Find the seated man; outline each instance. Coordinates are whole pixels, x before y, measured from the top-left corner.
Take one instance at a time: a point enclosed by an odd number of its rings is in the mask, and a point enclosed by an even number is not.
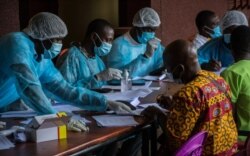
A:
[[[155,34],[156,29],[160,26],[160,19],[157,13],[153,9],[149,8],[144,8],[139,10],[134,17],[133,22],[133,27],[130,31],[114,40],[111,51],[106,58],[106,63],[108,67],[120,69],[120,70],[127,69],[130,71],[130,76],[132,77],[139,76],[143,76],[147,75],[154,70],[162,66],[162,55],[164,48],[160,43],[159,39],[156,39]]]
[[[195,20],[196,26],[198,30],[198,32],[195,37],[193,41],[192,41],[195,48],[198,49],[208,41],[212,38],[216,38],[221,36],[222,35],[221,32],[219,25],[219,17],[213,12],[209,10],[203,10],[198,13]]]
[[[178,40],[171,43],[165,50],[164,55],[167,59],[166,63],[168,71],[170,71],[175,79],[180,79],[185,85],[176,93],[172,96],[164,96],[160,98],[162,102],[159,103],[170,111],[168,117],[156,107],[149,107],[141,113],[149,117],[159,118],[163,131],[166,135],[166,151],[172,154],[179,148],[192,136],[201,131],[208,131],[208,137],[206,140],[203,155],[231,155],[237,151],[237,129],[233,118],[232,107],[230,97],[230,89],[224,79],[211,72],[201,70],[198,61],[196,52],[191,43],[183,40]]]
[[[250,69],[250,28],[246,26],[238,26],[233,32],[231,38],[232,51],[235,61],[233,65],[229,67],[221,74],[224,79],[228,82],[232,91],[232,102],[233,102],[236,113],[236,118],[237,126],[239,130],[243,130],[250,131],[250,117],[249,119],[250,113]],[[247,138],[240,135],[239,139],[243,141]]]
[[[98,88],[102,87],[108,80],[115,79],[120,79],[122,71],[117,69],[109,68],[107,70],[101,58],[109,53],[111,48],[114,35],[114,31],[111,25],[105,20],[101,19],[97,19],[92,21],[89,25],[83,42],[74,44],[69,48],[68,52],[59,57],[57,61],[57,66],[60,71],[66,80],[71,84],[75,86],[80,86],[91,89]]]
[[[213,39],[208,42],[198,50],[198,57],[201,68],[207,70],[212,71],[216,71],[220,70],[221,67],[227,67],[232,64],[234,63],[234,61],[230,48],[230,37],[231,33],[237,26],[242,25],[248,25],[248,23],[247,19],[243,13],[242,12],[233,10],[234,11],[228,11],[224,16],[221,21],[221,28],[223,32],[223,37]]]

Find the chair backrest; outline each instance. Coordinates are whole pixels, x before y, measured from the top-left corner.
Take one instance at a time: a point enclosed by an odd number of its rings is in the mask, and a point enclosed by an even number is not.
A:
[[[208,133],[204,131],[203,131],[201,132],[200,132],[193,136],[184,143],[176,153],[175,156],[200,156],[202,155],[203,147],[204,144],[207,137]]]
[[[64,59],[61,58],[63,58],[67,55],[64,54],[67,54],[68,50],[67,48],[65,49],[63,49],[57,57],[56,61],[55,65],[56,63],[56,67],[60,67],[63,63]]]
[[[60,52],[59,57],[63,56],[66,52],[67,54],[68,48],[66,48],[64,49]]]

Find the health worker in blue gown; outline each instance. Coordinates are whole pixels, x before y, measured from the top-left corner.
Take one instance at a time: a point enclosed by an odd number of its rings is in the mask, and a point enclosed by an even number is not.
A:
[[[226,13],[222,19],[220,24],[222,32],[223,32],[223,36],[221,37],[216,38],[209,41],[204,45],[200,48],[198,50],[198,59],[202,69],[208,70],[211,71],[218,71],[223,67],[227,67],[234,63],[234,58],[233,58],[230,46],[230,39],[231,33],[237,26],[244,25],[248,26],[248,22],[246,17],[242,12],[234,10],[226,12]]]
[[[101,88],[108,80],[117,79],[121,79],[121,75],[122,71],[117,69],[111,68],[106,68],[101,58],[109,53],[112,46],[112,42],[114,37],[114,30],[109,22],[103,19],[94,19],[88,26],[86,34],[82,42],[73,42],[68,50],[64,54],[60,55],[57,61],[57,66],[64,78],[71,84],[75,86],[80,86],[91,89]]]
[[[128,69],[131,77],[142,76],[146,76],[151,72],[163,66],[162,53],[163,55],[164,47],[160,43],[160,39],[156,38],[155,32],[160,25],[160,20],[159,16],[156,11],[151,8],[145,7],[147,8],[143,8],[136,13],[133,19],[133,28],[123,35],[114,40],[112,45],[111,52],[107,55],[106,59],[106,63],[108,67],[120,69],[121,70]]]
[[[130,111],[130,108],[124,104],[107,100],[103,95],[81,87],[74,87],[65,81],[61,74],[54,66],[51,60],[60,53],[62,46],[62,40],[67,34],[67,28],[64,22],[57,16],[51,13],[45,12],[41,12],[31,18],[27,27],[23,31],[10,33],[0,38],[0,109],[10,104],[17,99],[22,99],[26,105],[41,114],[51,114],[57,111],[53,109],[49,98],[59,101],[66,102],[87,110],[104,111],[108,108],[117,111]]]

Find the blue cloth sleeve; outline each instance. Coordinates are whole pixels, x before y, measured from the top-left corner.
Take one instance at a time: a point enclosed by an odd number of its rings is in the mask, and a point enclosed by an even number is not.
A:
[[[43,91],[40,83],[29,68],[25,65],[20,64],[16,64],[11,67],[16,76],[16,87],[18,92],[20,96],[28,106],[40,114],[47,114],[56,113],[56,112],[51,106],[51,104],[47,97],[45,95]]]
[[[81,87],[92,89],[93,88],[99,88],[106,83],[102,81],[98,81],[90,71],[90,70],[86,61],[83,57],[81,53],[76,47],[71,47],[73,48],[70,48],[67,55],[64,59],[63,62],[60,67],[58,67],[61,73],[67,82],[69,82],[71,85]],[[105,68],[104,64],[103,65]]]
[[[210,54],[209,56],[210,52],[210,51],[206,49],[208,48],[203,48],[201,49],[200,49],[197,51],[199,64],[202,65],[204,63],[208,63],[210,60]]]
[[[36,111],[40,114],[47,114],[56,113],[56,112],[52,107],[50,102],[43,92],[40,81],[38,77],[39,74],[36,72],[34,62],[33,48],[31,45],[27,44],[27,40],[16,38],[17,39],[13,39],[11,44],[16,46],[13,46],[9,47],[9,57],[8,59],[10,70],[14,76],[15,80],[15,84],[17,91],[20,96],[28,106]]]
[[[143,76],[147,75],[151,72],[161,67],[162,67],[163,63],[162,54],[163,56],[164,47],[159,44],[158,48],[157,48],[152,57],[148,58],[144,57],[143,54],[141,54],[134,60],[130,63],[123,67],[124,69],[128,69],[130,72],[131,73],[131,77],[139,76]]]
[[[146,49],[146,45],[134,45],[129,41],[123,37],[119,38],[113,42],[112,48],[110,53],[106,58],[108,67],[120,69],[120,70],[127,69],[130,71],[130,75],[133,77],[138,76],[143,76],[147,75],[154,70],[161,67],[163,65],[163,61],[162,56],[164,49],[164,47],[160,44],[154,53],[152,57],[148,58],[144,57],[143,54],[144,54]],[[136,57],[132,56],[136,55]]]
[[[52,98],[63,102],[67,102],[83,109],[97,111],[105,111],[107,107],[107,101],[104,95],[85,89],[81,87],[74,87],[65,81],[59,71],[54,67],[52,62],[50,60],[49,65],[49,69],[51,70],[46,70],[46,71],[42,76],[42,85],[43,85],[45,89],[47,94]]]

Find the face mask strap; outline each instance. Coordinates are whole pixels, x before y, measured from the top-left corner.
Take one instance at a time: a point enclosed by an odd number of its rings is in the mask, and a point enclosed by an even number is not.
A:
[[[44,44],[42,40],[41,40],[42,47],[47,50],[50,50],[48,49],[44,46]],[[52,47],[53,41],[52,43],[51,39],[48,39],[51,44]]]
[[[211,31],[212,31],[214,30],[206,25],[203,27]]]
[[[94,33],[97,37],[101,43],[102,45],[103,42],[99,35],[95,32]],[[96,44],[95,40],[92,38],[92,40],[94,44],[94,45],[98,47]]]
[[[204,28],[203,28],[206,33],[210,36],[214,35],[215,34],[214,30],[205,25]],[[208,30],[209,30],[209,31],[208,32]]]
[[[52,42],[51,39],[47,39],[49,40],[51,44],[53,44],[53,40]]]
[[[44,45],[43,41],[42,40],[40,41],[42,46],[44,49],[48,50]]]

